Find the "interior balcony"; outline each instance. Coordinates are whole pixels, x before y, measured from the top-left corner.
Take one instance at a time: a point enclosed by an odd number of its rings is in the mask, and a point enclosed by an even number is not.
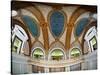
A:
[[[75,58],[63,60],[41,60],[30,58],[32,57],[27,57],[23,55],[19,55],[14,53],[12,53],[12,68],[14,69],[12,69],[14,73],[26,73],[24,74],[29,73],[42,73],[40,72],[44,73],[47,72],[45,73],[52,72],[66,72],[71,71],[86,70],[90,70],[97,69],[97,61],[96,63],[97,59],[96,58],[97,54],[97,50],[95,50],[95,51],[86,55],[85,55]]]

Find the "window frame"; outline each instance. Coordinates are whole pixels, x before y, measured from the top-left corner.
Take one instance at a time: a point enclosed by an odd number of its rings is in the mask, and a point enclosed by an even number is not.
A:
[[[55,57],[56,60],[57,58],[58,57],[60,60],[63,60],[64,57],[65,60],[64,53],[61,49],[52,49],[54,50],[50,53],[51,59],[52,61],[54,59],[54,55],[53,57],[52,54],[55,50],[58,50],[62,52],[63,54],[63,56],[56,56]],[[61,58],[62,58],[62,59],[61,59]]]
[[[95,51],[92,44],[91,43],[92,39],[94,38],[96,42],[96,46],[97,45],[97,41],[96,36],[93,36],[89,41],[90,46],[91,50],[92,51],[90,52]]]
[[[40,49],[40,50],[43,54],[42,58],[43,57],[44,60],[45,58],[45,54],[43,50],[41,49],[43,48],[38,47],[36,48],[32,51],[32,59],[41,59],[41,57],[39,58],[35,58],[34,53],[36,50],[36,49]],[[40,55],[39,54],[39,56],[40,56]]]
[[[81,53],[81,52],[79,48],[72,48],[70,52],[70,58],[76,58],[80,57]],[[76,49],[80,52],[78,56],[72,56],[71,52],[75,49],[76,51]]]
[[[19,52],[18,49],[15,53],[21,54],[19,53],[21,53],[21,49],[23,41],[16,35],[15,36],[13,42],[11,44],[12,48],[11,46],[11,52],[15,52],[12,50],[16,39],[20,40],[21,44],[19,48]]]

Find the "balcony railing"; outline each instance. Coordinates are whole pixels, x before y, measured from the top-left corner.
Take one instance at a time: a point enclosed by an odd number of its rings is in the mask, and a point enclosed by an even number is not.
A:
[[[97,51],[94,51],[93,53],[85,55],[83,55],[79,57],[70,59],[62,60],[53,60],[39,59],[34,59],[30,57],[27,57],[19,55],[14,54],[13,57],[13,59],[14,57],[13,62],[24,63],[24,61],[21,60],[27,60],[25,61],[27,64],[31,65],[35,65],[43,67],[62,67],[69,66],[83,62],[84,62],[84,59],[86,61],[96,59]],[[95,56],[94,57],[94,55],[95,55]],[[21,61],[22,61],[23,62],[21,62]]]
[[[33,59],[31,58],[28,60],[29,64],[34,65],[46,67],[62,67],[69,66],[75,64],[81,63],[83,60],[83,58],[82,57],[78,57],[78,58],[71,59],[61,60],[43,60]]]

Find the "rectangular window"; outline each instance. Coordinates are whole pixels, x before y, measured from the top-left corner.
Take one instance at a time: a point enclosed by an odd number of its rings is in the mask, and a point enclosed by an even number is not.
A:
[[[91,40],[90,38],[90,41],[91,49],[96,50],[97,50],[97,41],[95,36],[93,36]]]
[[[16,52],[17,53],[18,52],[19,53],[21,49],[22,44],[22,40],[20,39],[16,36],[15,37],[12,44],[12,52]]]

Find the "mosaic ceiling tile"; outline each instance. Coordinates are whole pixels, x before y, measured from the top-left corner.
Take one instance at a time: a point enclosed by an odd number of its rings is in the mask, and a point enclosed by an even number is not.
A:
[[[37,24],[34,19],[28,16],[23,16],[23,19],[30,31],[34,37],[38,37],[39,35],[39,29],[37,25]]]
[[[60,11],[56,11],[52,13],[50,17],[50,24],[51,30],[52,32],[55,37],[59,37],[63,31],[64,29],[64,17],[63,13],[59,12]]]
[[[86,18],[81,19],[79,22],[78,22],[76,27],[75,34],[76,36],[80,36],[80,35],[88,23],[90,21]]]

